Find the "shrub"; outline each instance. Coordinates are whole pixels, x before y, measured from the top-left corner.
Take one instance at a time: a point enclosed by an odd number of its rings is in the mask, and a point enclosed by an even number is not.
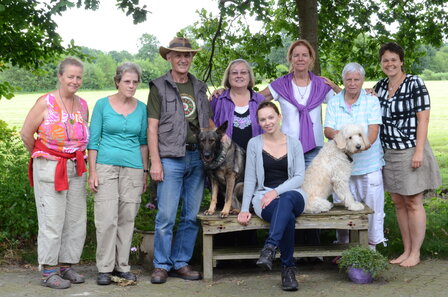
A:
[[[0,218],[0,242],[5,242],[5,239],[23,241],[35,238],[38,230],[38,225],[33,191],[29,184],[27,172],[29,159],[29,154],[22,143],[19,134],[15,128],[9,128],[5,121],[0,120]]]

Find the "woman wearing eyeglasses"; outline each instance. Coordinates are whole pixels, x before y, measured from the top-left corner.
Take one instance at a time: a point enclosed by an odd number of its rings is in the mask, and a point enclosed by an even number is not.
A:
[[[222,85],[226,88],[219,97],[214,97],[211,102],[211,107],[213,111],[213,121],[217,127],[228,121],[227,135],[237,144],[241,147],[246,150],[248,142],[251,138],[262,133],[262,130],[257,121],[256,112],[259,103],[263,101],[264,97],[252,89],[256,83],[252,69],[247,61],[243,59],[237,59],[229,63],[224,75]]]
[[[138,100],[134,96],[141,79],[141,69],[137,64],[127,62],[118,67],[114,79],[117,90],[116,94],[98,100],[94,108],[90,127],[91,137],[88,147],[89,155],[89,186],[95,193],[95,199],[94,210],[97,242],[96,263],[98,271],[97,284],[102,285],[111,285],[112,275],[131,281],[137,281],[136,276],[130,271],[129,258],[135,218],[140,205],[142,192],[146,191],[148,168],[147,123],[147,113],[146,105]]]

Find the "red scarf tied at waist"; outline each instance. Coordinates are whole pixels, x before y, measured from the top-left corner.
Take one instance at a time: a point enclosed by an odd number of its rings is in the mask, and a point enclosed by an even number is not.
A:
[[[76,158],[77,175],[81,177],[83,173],[87,171],[86,164],[84,159],[85,151],[79,151],[79,150],[74,153],[65,153],[53,150],[50,149],[43,144],[40,139],[35,141],[34,148],[32,154],[37,151],[43,151],[52,155],[60,158],[57,162],[55,173],[55,177],[54,181],[55,191],[63,191],[69,189],[68,181],[67,168],[67,160],[69,159]],[[31,158],[29,163],[28,174],[29,180],[32,187],[34,186],[33,175],[33,158]]]

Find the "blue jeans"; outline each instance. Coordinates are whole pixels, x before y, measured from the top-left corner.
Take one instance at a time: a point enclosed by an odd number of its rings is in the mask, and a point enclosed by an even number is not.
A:
[[[157,192],[158,200],[158,212],[156,217],[154,247],[154,267],[164,269],[168,271],[181,268],[187,265],[192,256],[199,227],[196,220],[203,197],[204,181],[203,164],[200,158],[199,151],[186,151],[185,157],[173,158],[161,158],[164,174],[164,180],[158,184]],[[173,241],[173,228],[175,223],[178,206],[182,197],[182,203],[181,216]]]
[[[269,235],[264,244],[270,244],[279,247],[281,254],[280,258],[283,266],[289,267],[294,265],[294,259],[293,255],[294,251],[295,222],[297,217],[303,212],[305,203],[301,194],[296,191],[289,191],[280,195],[280,197],[272,201],[267,207],[263,209],[261,215],[264,220],[270,223]]]
[[[315,158],[322,148],[321,146],[318,146],[304,154],[305,163],[305,167],[308,168],[311,163],[311,161]]]

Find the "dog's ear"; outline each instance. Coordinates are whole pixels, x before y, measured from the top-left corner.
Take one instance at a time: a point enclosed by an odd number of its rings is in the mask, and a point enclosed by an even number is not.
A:
[[[369,135],[363,132],[365,131],[363,126],[361,125],[360,124],[361,131],[360,129],[361,133],[361,134],[365,147],[367,147],[370,143],[368,136]]]
[[[335,136],[333,139],[335,142],[338,149],[345,149],[346,145],[346,140],[344,135],[343,134],[342,130],[340,130]]]
[[[224,135],[226,132],[228,125],[228,121],[225,121],[222,125],[218,127],[216,131],[218,134],[219,135]]]
[[[189,126],[195,137],[198,138],[201,131],[199,128],[200,127],[198,127],[191,122],[189,122]]]

